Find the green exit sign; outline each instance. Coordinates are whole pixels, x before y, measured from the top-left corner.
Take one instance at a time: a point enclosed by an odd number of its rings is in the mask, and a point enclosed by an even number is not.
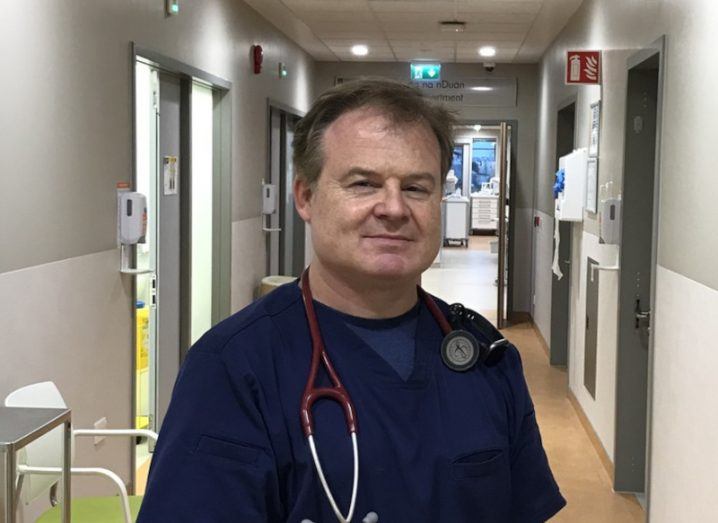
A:
[[[411,64],[411,81],[420,81],[422,80],[433,81],[440,79],[441,65],[439,64],[427,64]]]

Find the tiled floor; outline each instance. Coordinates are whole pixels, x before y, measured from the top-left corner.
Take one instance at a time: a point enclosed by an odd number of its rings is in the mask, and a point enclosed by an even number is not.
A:
[[[567,396],[567,375],[565,370],[550,367],[538,337],[530,324],[519,324],[504,330],[505,335],[518,347],[522,355],[525,373],[534,402],[545,448],[556,479],[568,504],[552,521],[558,523],[630,523],[645,521],[645,513],[634,497],[616,494],[612,491],[610,479]],[[441,266],[427,271],[422,279],[422,284],[426,290],[450,303],[459,301],[494,321],[495,317],[496,288],[493,284],[497,271],[496,255],[488,253],[488,237],[471,237],[469,249],[457,247],[444,248]]]

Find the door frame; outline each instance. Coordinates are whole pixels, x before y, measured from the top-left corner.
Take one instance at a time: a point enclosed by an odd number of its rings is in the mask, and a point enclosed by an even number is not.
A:
[[[284,140],[283,130],[287,127],[281,125],[281,117],[286,116],[295,117],[299,119],[303,118],[306,113],[268,96],[266,103],[267,143],[266,151],[267,159],[266,163],[267,169],[263,179],[264,183],[271,183],[274,158],[272,151],[272,111],[278,112],[280,117],[280,134],[279,138],[280,144]],[[271,271],[271,260],[272,252],[270,234],[281,233],[274,228],[286,229],[286,225],[282,220],[283,212],[282,208],[283,204],[280,197],[282,187],[278,184],[277,207],[277,226],[272,225],[266,226],[266,216],[262,215],[266,246],[265,275],[269,275]],[[286,159],[282,156],[284,152],[281,146],[276,158],[279,163],[279,184],[283,183],[282,161]],[[277,240],[278,246],[278,267],[282,267],[283,247],[281,235]],[[305,253],[307,240],[306,232],[308,226],[305,230]],[[292,187],[284,187],[285,191],[292,191]]]
[[[184,234],[191,230],[191,105],[192,85],[195,79],[211,87],[213,91],[213,188],[213,222],[212,257],[213,261],[212,278],[212,323],[214,324],[230,314],[231,306],[231,154],[232,150],[231,133],[232,108],[229,93],[232,86],[231,82],[132,42],[130,46],[130,62],[131,139],[130,148],[132,187],[136,187],[137,174],[135,137],[137,124],[136,117],[137,104],[135,87],[137,82],[135,65],[139,60],[161,71],[179,77],[181,84],[180,128],[180,161],[179,184],[182,189],[180,193],[180,233],[182,238],[180,257],[180,336],[179,359],[181,365],[186,356],[191,337],[191,234]],[[134,492],[136,476],[136,462],[134,448],[131,449],[130,492]],[[136,417],[135,401],[137,382],[132,371],[131,388],[132,421]],[[132,331],[132,369],[136,367],[136,329]],[[130,292],[134,295],[136,291],[136,282],[133,277]],[[135,248],[131,255],[135,259]]]
[[[660,204],[662,135],[663,131],[663,96],[664,92],[666,35],[664,35],[629,57],[626,61],[626,76],[628,80],[628,71],[656,55],[658,59],[657,96],[656,103],[656,124],[654,170],[654,180],[652,218],[652,240],[650,263],[652,272],[650,290],[651,330],[648,341],[646,416],[646,451],[645,480],[646,514],[650,515],[651,493],[650,483],[651,473],[652,431],[655,348],[655,319],[656,287],[655,283],[658,258]],[[617,346],[620,351],[620,325],[617,334]],[[621,318],[620,303],[618,317]],[[626,174],[624,161],[624,180]],[[624,133],[629,132],[624,129]]]
[[[555,275],[551,271],[552,285],[551,314],[551,330],[549,338],[549,363],[553,366],[568,368],[569,364],[571,339],[571,291],[570,293],[572,266],[571,261],[572,237],[570,233],[572,229],[571,222],[564,222],[564,233],[567,229],[570,234],[562,234],[560,245],[565,246],[568,242],[568,258],[564,259],[568,261],[566,272],[563,276],[568,287],[567,306],[566,315],[558,315],[565,319],[566,324],[565,333],[565,352],[557,353],[553,343],[556,337],[556,333],[554,329],[554,313],[558,308],[555,303],[556,297],[553,291],[557,283],[554,279]],[[556,151],[555,169],[558,169],[559,154],[558,147],[558,117],[560,112],[573,105],[574,109],[573,134],[572,141],[573,145],[572,149],[576,150],[576,141],[578,129],[577,122],[577,113],[578,95],[574,93],[557,104],[554,111],[556,118],[556,140],[555,147]],[[559,252],[559,265],[563,260]],[[554,214],[553,219],[557,219]]]
[[[508,245],[507,260],[509,265],[508,269],[506,310],[509,325],[514,312],[514,301],[513,294],[514,290],[515,248],[515,233],[516,227],[515,216],[516,212],[515,205],[517,179],[518,157],[517,152],[519,123],[516,119],[461,119],[456,121],[455,126],[464,126],[477,125],[497,127],[504,123],[510,127],[508,135],[511,146],[507,153],[511,168],[507,178],[507,182],[509,186],[509,222],[507,230],[508,238]],[[497,301],[497,327],[500,322],[501,313],[498,309],[498,299]],[[499,145],[497,141],[497,167],[499,162]],[[500,277],[498,271],[496,277]]]

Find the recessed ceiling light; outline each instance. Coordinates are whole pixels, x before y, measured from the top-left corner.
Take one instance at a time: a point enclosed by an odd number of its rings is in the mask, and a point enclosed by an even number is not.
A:
[[[367,45],[359,44],[357,45],[352,46],[351,51],[353,55],[358,56],[366,56],[368,53],[368,49]]]
[[[493,89],[492,87],[484,86],[473,86],[475,87],[471,87],[471,90],[483,92],[492,91]]]
[[[496,48],[491,46],[484,46],[479,49],[479,54],[484,57],[492,57],[496,55]]]
[[[474,124],[473,128],[475,132],[479,132],[481,130],[482,126],[479,124],[475,125]]]

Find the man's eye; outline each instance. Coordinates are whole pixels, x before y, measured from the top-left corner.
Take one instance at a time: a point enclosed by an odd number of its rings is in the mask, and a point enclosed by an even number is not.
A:
[[[352,187],[364,188],[365,187],[373,187],[373,184],[369,181],[365,180],[361,180],[352,183],[351,186]]]
[[[429,192],[427,188],[422,186],[414,185],[407,187],[405,190],[412,192],[416,192],[427,193]]]

